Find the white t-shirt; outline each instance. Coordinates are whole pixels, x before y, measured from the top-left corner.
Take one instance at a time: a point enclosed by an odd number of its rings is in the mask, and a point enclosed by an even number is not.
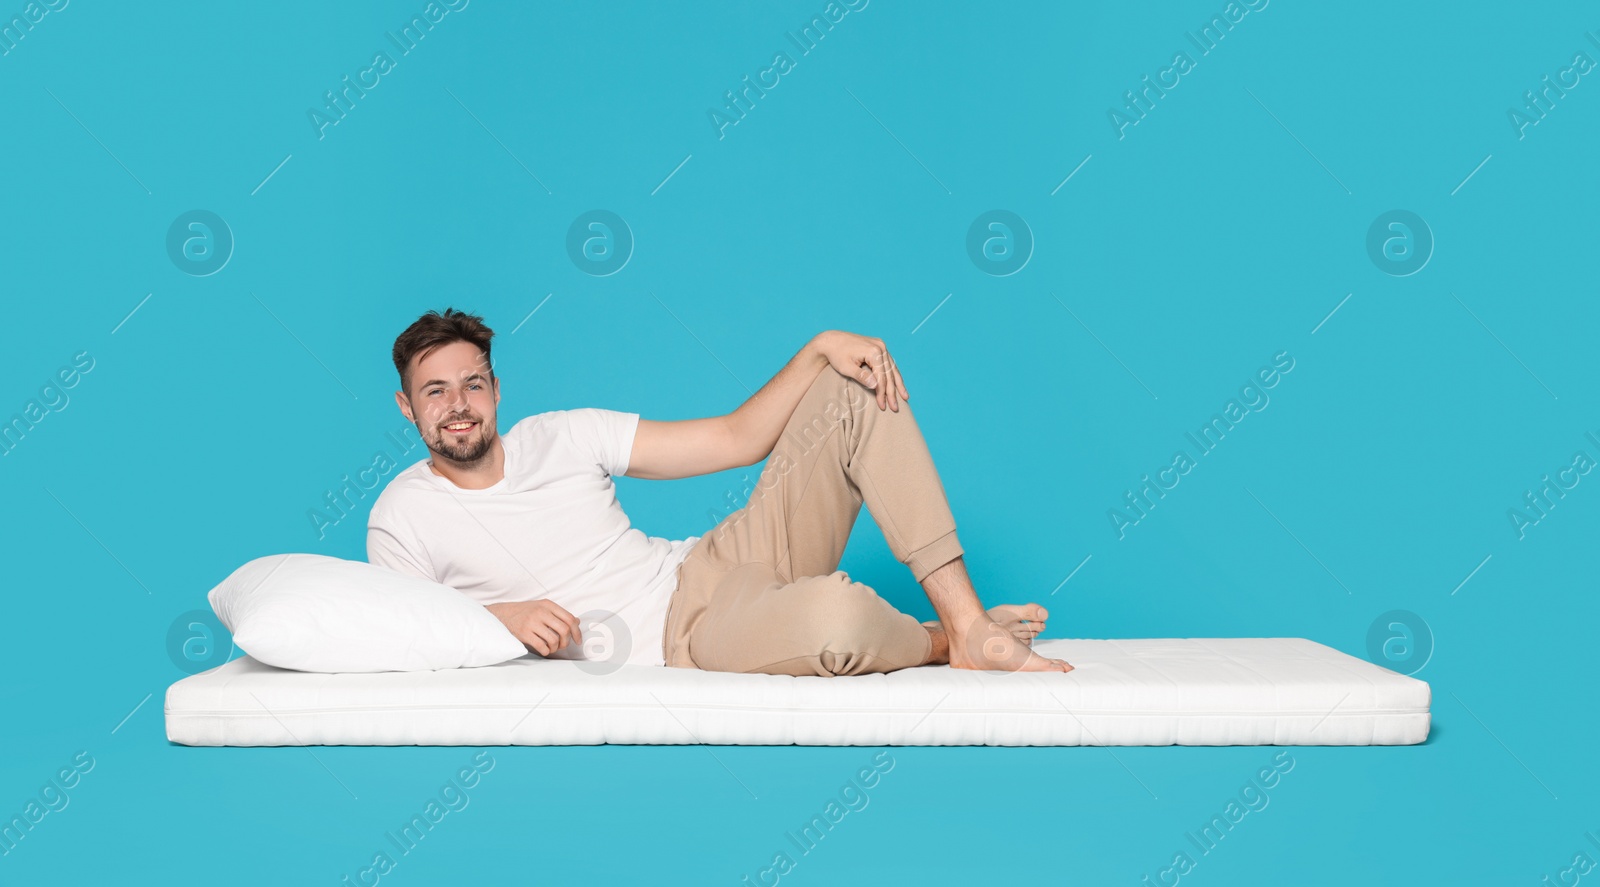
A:
[[[483,604],[549,599],[579,618],[585,643],[560,649],[550,658],[603,660],[612,663],[663,665],[662,644],[667,605],[676,584],[676,569],[700,536],[679,540],[652,537],[633,527],[616,498],[612,476],[626,473],[640,414],[593,408],[544,412],[522,419],[501,437],[505,451],[504,479],[485,490],[464,489],[432,471],[426,458],[399,472],[379,495],[368,517],[368,562],[447,585]]]

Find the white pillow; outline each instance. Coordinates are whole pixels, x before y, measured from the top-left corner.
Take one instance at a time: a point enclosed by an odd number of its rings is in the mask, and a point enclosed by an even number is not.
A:
[[[488,666],[526,655],[529,651],[493,614],[454,588],[368,563],[312,554],[295,553],[260,557],[237,569],[207,595],[212,607],[238,647],[262,663],[281,668],[322,673],[408,671]]]

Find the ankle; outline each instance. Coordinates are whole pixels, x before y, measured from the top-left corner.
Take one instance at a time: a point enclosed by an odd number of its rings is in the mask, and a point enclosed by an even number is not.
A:
[[[949,663],[949,637],[940,625],[936,622],[922,624],[929,634],[930,642],[930,649],[924,665],[937,665]]]

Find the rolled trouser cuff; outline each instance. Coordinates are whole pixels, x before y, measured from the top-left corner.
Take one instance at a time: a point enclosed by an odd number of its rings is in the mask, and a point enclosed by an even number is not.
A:
[[[927,575],[945,564],[964,554],[964,550],[959,541],[955,529],[946,534],[933,542],[911,553],[906,564],[919,584],[924,581]]]

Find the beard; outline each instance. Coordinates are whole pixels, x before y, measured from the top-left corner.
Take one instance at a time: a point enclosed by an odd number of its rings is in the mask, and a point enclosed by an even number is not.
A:
[[[463,468],[472,468],[482,463],[489,455],[493,442],[493,436],[489,433],[487,425],[481,421],[468,419],[455,421],[479,421],[472,434],[461,440],[440,428],[435,428],[432,435],[422,433],[424,442],[430,451],[436,455],[447,459]]]

